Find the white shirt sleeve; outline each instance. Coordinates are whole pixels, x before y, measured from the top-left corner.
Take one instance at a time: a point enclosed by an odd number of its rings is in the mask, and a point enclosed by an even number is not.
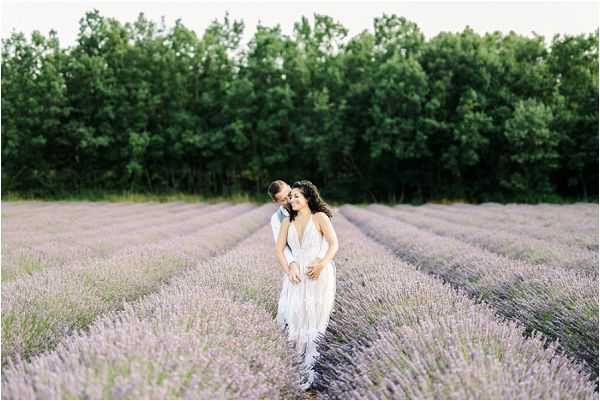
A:
[[[281,224],[278,217],[277,218],[277,213],[276,213],[272,215],[271,220],[271,228],[272,226],[273,236],[276,244],[277,240],[281,226]],[[288,244],[287,243],[284,249],[284,255],[288,263],[288,265],[294,261],[295,261],[290,248]]]

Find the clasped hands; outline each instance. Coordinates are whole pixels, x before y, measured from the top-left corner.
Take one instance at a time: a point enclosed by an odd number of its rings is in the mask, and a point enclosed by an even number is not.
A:
[[[314,279],[318,279],[322,270],[323,270],[325,266],[322,262],[322,258],[317,258],[308,266],[309,268],[307,274],[309,278]],[[289,267],[288,274],[289,280],[293,283],[300,283],[301,281],[299,270],[299,268],[296,262],[292,262]]]

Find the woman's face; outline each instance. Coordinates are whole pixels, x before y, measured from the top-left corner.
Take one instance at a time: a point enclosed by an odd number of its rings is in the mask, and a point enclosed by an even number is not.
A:
[[[293,188],[291,192],[290,193],[290,200],[289,202],[293,210],[296,211],[303,209],[304,207],[308,207],[308,203],[306,198],[304,196],[299,188]]]

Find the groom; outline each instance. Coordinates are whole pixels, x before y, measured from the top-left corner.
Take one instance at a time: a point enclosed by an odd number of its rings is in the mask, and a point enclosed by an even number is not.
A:
[[[271,225],[275,242],[277,242],[282,220],[286,217],[289,217],[288,206],[289,208],[289,200],[288,196],[291,191],[290,186],[285,182],[281,180],[276,180],[271,183],[268,188],[268,192],[272,200],[280,206],[271,218]],[[291,250],[287,243],[284,251],[284,255],[288,263],[288,267],[291,268],[295,265],[299,268],[293,257]]]

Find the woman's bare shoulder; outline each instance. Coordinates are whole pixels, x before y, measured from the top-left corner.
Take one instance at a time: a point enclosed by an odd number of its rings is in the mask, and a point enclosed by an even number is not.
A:
[[[326,213],[322,212],[318,212],[314,214],[314,215],[319,231],[323,232],[323,231],[322,227],[326,226],[329,220],[329,216]]]
[[[326,213],[322,212],[318,212],[314,214],[315,218],[321,222],[328,220],[329,220],[329,216]]]

